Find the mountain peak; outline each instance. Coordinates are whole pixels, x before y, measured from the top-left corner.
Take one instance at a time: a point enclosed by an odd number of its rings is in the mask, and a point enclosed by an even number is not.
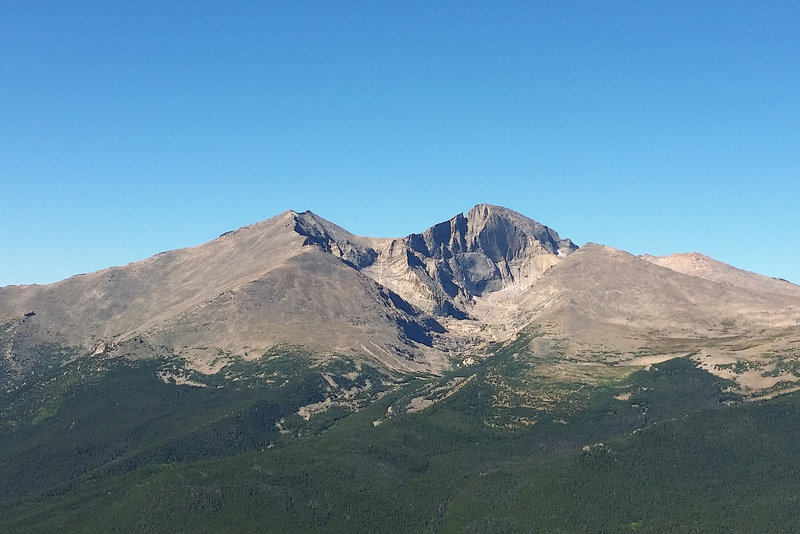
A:
[[[510,209],[486,204],[479,204],[467,212],[466,217],[463,213],[435,225],[423,232],[395,240],[386,245],[378,245],[378,258],[369,266],[369,274],[418,306],[435,314],[461,318],[469,317],[476,303],[475,299],[503,289],[523,290],[531,285],[550,267],[578,248],[568,239],[561,239],[555,231]]]
[[[352,267],[360,269],[370,265],[376,260],[377,252],[369,244],[369,239],[361,238],[310,211],[295,213],[293,217],[294,221],[294,231],[305,238],[303,245],[314,245],[326,252],[333,254]]]
[[[510,219],[519,218],[526,218],[521,214],[511,209],[501,206],[483,203],[476,205],[466,213],[467,218],[472,218],[481,216],[486,217],[493,215]]]
[[[549,253],[564,257],[579,248],[570,240],[561,238],[556,231],[513,210],[504,207],[487,204],[478,204],[466,213],[466,219],[469,227],[478,237],[484,240],[484,246],[490,250],[494,249],[498,252],[502,252],[498,247],[507,249],[503,255],[509,259],[509,253],[512,258],[530,245],[538,247]]]
[[[743,270],[724,263],[697,252],[689,252],[685,253],[677,253],[666,256],[655,256],[643,253],[640,258],[654,264],[685,274],[753,291],[759,291],[785,295],[800,296],[800,287],[784,280],[769,277]]]

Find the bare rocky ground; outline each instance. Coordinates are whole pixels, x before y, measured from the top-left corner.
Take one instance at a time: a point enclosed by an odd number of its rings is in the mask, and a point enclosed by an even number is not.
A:
[[[454,367],[470,367],[491,356],[493,347],[522,340],[523,351],[536,361],[530,372],[556,380],[592,383],[679,356],[691,358],[709,372],[735,380],[739,391],[753,400],[800,388],[800,286],[737,269],[696,253],[659,257],[636,257],[617,249],[589,243],[579,248],[549,228],[505,208],[481,205],[421,233],[395,239],[358,237],[312,213],[287,211],[274,218],[229,232],[202,246],[166,252],[139,262],[73,277],[47,286],[12,286],[0,288],[0,322],[3,326],[2,356],[7,376],[20,381],[33,366],[43,346],[68,348],[70,354],[93,355],[97,358],[178,358],[193,372],[213,374],[232,361],[256,359],[277,346],[298,346],[324,360],[343,356],[394,373],[427,373],[436,375]],[[410,402],[409,409],[422,409],[446,392]]]

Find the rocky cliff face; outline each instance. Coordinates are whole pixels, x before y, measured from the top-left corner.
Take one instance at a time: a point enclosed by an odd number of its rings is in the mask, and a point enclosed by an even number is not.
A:
[[[370,240],[358,237],[330,222],[325,220],[309,211],[301,213],[293,213],[295,223],[294,231],[305,238],[303,245],[314,245],[340,259],[348,265],[357,269],[361,269],[373,264],[377,257],[377,253],[369,244]]]
[[[508,209],[484,204],[476,206],[465,215],[460,214],[419,234],[415,234],[383,244],[374,263],[368,266],[367,274],[396,291],[417,305],[435,314],[449,316],[459,319],[470,317],[475,298],[506,289],[524,290],[532,284],[543,272],[578,248],[568,239],[561,239],[555,231]]]
[[[471,317],[476,298],[505,289],[523,291],[538,279],[542,273],[578,248],[570,239],[561,239],[557,232],[509,209],[483,204],[436,225],[423,232],[396,239],[375,239],[356,236],[310,212],[295,214],[294,231],[304,237],[304,245],[313,245],[337,258],[399,294],[407,301],[433,315],[463,319]]]

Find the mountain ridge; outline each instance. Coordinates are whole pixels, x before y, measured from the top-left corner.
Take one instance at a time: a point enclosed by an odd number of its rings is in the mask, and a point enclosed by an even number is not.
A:
[[[617,351],[619,361],[631,361],[644,344],[661,347],[661,356],[677,354],[690,345],[724,359],[731,356],[733,344],[718,355],[720,340],[735,330],[742,339],[734,349],[752,352],[777,350],[795,337],[787,330],[800,323],[800,287],[731,267],[701,255],[637,256],[590,242],[579,248],[554,230],[507,208],[482,204],[422,231],[399,238],[360,237],[312,212],[285,211],[272,218],[239,228],[201,245],[164,252],[134,263],[76,276],[49,285],[0,287],[0,324],[14,324],[15,339],[4,358],[29,362],[37,344],[53,342],[99,356],[157,357],[178,356],[204,372],[214,372],[233,358],[254,358],[278,345],[302,346],[322,355],[345,354],[399,372],[441,372],[460,361],[482,357],[491,343],[510,341],[531,327],[543,330],[546,338],[565,347],[571,357],[585,360],[598,351]]]

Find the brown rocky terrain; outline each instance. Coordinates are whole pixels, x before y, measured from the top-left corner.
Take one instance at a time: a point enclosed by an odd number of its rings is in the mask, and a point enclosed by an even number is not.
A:
[[[622,251],[592,243],[579,248],[549,228],[508,209],[483,204],[420,233],[397,239],[358,237],[312,213],[287,211],[274,218],[229,232],[204,245],[162,253],[142,261],[74,277],[46,286],[12,286],[0,288],[0,321],[6,333],[3,358],[11,372],[24,373],[41,344],[54,344],[99,357],[181,357],[196,369],[211,373],[232,358],[257,358],[275,346],[300,346],[324,358],[343,354],[393,371],[439,373],[453,364],[485,357],[489,343],[530,335],[532,353],[557,353],[572,361],[595,365],[644,365],[672,357],[690,355],[718,374],[728,375],[738,361],[740,383],[754,392],[800,383],[784,361],[800,359],[800,287],[728,266],[699,254],[636,257]]]

